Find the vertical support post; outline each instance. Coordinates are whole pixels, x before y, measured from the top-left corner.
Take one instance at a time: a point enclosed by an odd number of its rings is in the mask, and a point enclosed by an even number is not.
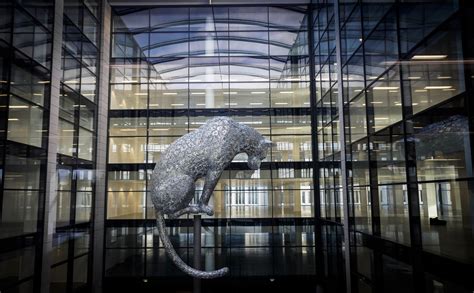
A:
[[[104,257],[105,214],[106,190],[106,176],[107,154],[108,139],[107,139],[109,83],[109,69],[111,29],[111,9],[110,4],[106,1],[102,1],[101,6],[101,22],[99,53],[99,73],[97,107],[97,126],[96,163],[96,171],[95,194],[93,206],[93,223],[92,258],[92,271],[91,276],[92,288],[92,292],[102,292],[102,284],[105,258]]]
[[[333,0],[334,8],[334,13],[336,45],[337,74],[338,84],[337,83],[338,91],[338,102],[337,106],[339,115],[338,119],[339,123],[340,162],[341,174],[342,191],[344,214],[343,226],[344,234],[344,252],[345,266],[346,288],[347,293],[351,293],[351,255],[350,248],[349,215],[349,210],[347,178],[347,165],[345,129],[344,103],[343,96],[343,85],[342,62],[341,40],[341,36],[339,20],[340,19],[339,12],[339,0]]]
[[[194,242],[194,260],[193,265],[195,269],[201,269],[201,215],[194,215],[194,232],[193,230],[194,239],[193,244]],[[200,293],[201,291],[201,279],[197,278],[193,278],[193,293]]]
[[[323,261],[324,261],[322,237],[320,195],[319,175],[318,140],[317,118],[316,93],[317,87],[315,78],[316,72],[316,68],[314,46],[315,42],[314,35],[314,25],[313,20],[314,16],[313,13],[314,7],[311,3],[308,7],[308,50],[309,54],[310,96],[311,118],[311,132],[312,154],[313,160],[312,164],[313,172],[312,176],[313,182],[313,207],[315,222],[316,252],[315,256],[316,258],[316,276],[324,276],[324,266]]]
[[[42,216],[44,220],[42,240],[41,269],[39,292],[50,292],[51,266],[52,265],[51,252],[53,248],[53,238],[56,227],[57,183],[57,153],[59,130],[59,110],[60,88],[60,82],[62,75],[61,63],[62,63],[61,55],[62,49],[63,23],[63,16],[64,4],[62,0],[54,0],[54,16],[53,35],[52,54],[51,77],[51,90],[49,108],[48,132],[49,136],[47,149],[46,186],[44,201],[44,210]]]

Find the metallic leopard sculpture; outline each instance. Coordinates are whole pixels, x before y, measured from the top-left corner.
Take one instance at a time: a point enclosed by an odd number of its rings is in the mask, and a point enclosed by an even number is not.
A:
[[[177,266],[187,274],[197,278],[209,279],[224,276],[229,272],[227,267],[214,271],[201,271],[188,266],[179,256],[174,249],[166,233],[164,215],[174,218],[186,213],[204,213],[208,215],[213,215],[213,209],[208,204],[215,187],[222,173],[238,153],[246,153],[248,157],[248,165],[250,169],[255,170],[259,168],[261,162],[266,156],[272,144],[253,128],[240,124],[229,118],[223,117],[218,117],[208,121],[196,130],[181,137],[171,144],[162,155],[155,168],[150,179],[152,200],[155,208],[157,220],[157,226],[160,238],[168,255]],[[201,178],[205,179],[203,191],[197,204],[191,204],[195,194],[195,181]]]

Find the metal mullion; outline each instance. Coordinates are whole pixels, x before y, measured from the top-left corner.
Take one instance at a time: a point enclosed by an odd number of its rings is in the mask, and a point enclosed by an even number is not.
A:
[[[411,258],[413,263],[413,272],[414,276],[413,281],[414,288],[416,292],[424,292],[425,288],[424,279],[422,248],[422,237],[419,200],[418,191],[417,175],[416,148],[414,141],[410,140],[408,136],[413,136],[414,130],[412,120],[406,119],[413,114],[411,96],[404,91],[403,76],[403,67],[400,63],[398,66],[399,72],[399,83],[401,90],[400,95],[402,107],[402,120],[404,147],[406,181],[408,201],[410,236],[410,244],[412,252]],[[398,61],[402,58],[401,54],[400,13],[399,4],[397,1],[396,6],[396,22]]]
[[[324,255],[322,249],[323,245],[322,240],[322,227],[320,219],[321,217],[321,208],[319,174],[319,162],[317,113],[316,109],[317,105],[316,100],[316,77],[315,48],[313,14],[313,5],[309,3],[308,10],[308,42],[309,66],[310,96],[311,118],[311,138],[312,148],[311,146],[312,155],[313,205],[313,210],[315,222],[314,226],[316,251],[315,256],[316,269],[315,271],[316,275],[324,275]]]
[[[349,227],[349,218],[348,195],[347,168],[345,141],[346,143],[345,134],[345,122],[344,111],[343,88],[342,79],[343,81],[341,46],[341,34],[340,27],[335,20],[335,31],[336,55],[337,64],[338,88],[339,135],[340,149],[340,160],[342,192],[344,212],[343,231],[344,229],[344,252],[346,292],[351,293],[351,274],[350,270],[351,266],[350,240]],[[339,21],[339,0],[333,0],[334,10],[334,19]]]
[[[14,6],[12,6],[10,10],[11,11],[10,34],[10,42],[8,45],[10,58],[3,64],[4,68],[9,68],[6,78],[7,80],[7,85],[5,89],[7,96],[5,100],[5,125],[3,141],[3,149],[1,165],[3,166],[3,171],[0,176],[0,207],[3,207],[4,191],[6,159],[6,154],[7,152],[6,145],[8,134],[8,125],[10,98],[11,85],[12,67],[14,58],[13,39],[14,15]],[[3,212],[3,208],[0,208],[0,218],[2,218]]]

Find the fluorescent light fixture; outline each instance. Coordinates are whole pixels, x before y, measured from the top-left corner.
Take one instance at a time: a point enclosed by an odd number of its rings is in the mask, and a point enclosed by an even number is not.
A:
[[[453,87],[451,86],[425,86],[425,88],[423,89],[430,90],[437,90],[450,89]]]
[[[177,106],[184,106],[184,104],[178,103],[176,104],[171,104],[171,106],[174,106],[172,107]]]
[[[16,109],[24,109],[29,108],[29,106],[23,105],[10,105],[9,108]]]
[[[304,105],[310,105],[310,102],[304,102]]]
[[[389,118],[387,117],[375,117],[374,120],[389,120]]]
[[[137,129],[135,128],[123,128],[125,129],[120,129],[120,131],[126,132],[130,132],[137,131]]]
[[[448,89],[442,89],[442,91],[456,91],[456,89],[455,88],[452,88]]]
[[[440,60],[445,59],[449,56],[447,55],[415,55],[410,59],[415,60]]]
[[[239,104],[235,103],[225,103],[225,105],[231,106],[235,106]]]
[[[256,102],[252,102],[248,104],[252,105],[261,105],[264,103]]]
[[[200,106],[204,106],[207,104],[203,103],[198,103],[195,105]]]
[[[418,89],[414,91],[417,93],[425,92],[429,92],[428,91],[427,89]]]
[[[136,93],[133,95],[138,96],[146,96],[149,94],[145,93]]]
[[[259,94],[264,94],[267,92],[263,91],[254,91],[252,92],[250,93],[252,94],[256,94],[254,95]]]
[[[19,121],[19,119],[17,118],[9,118],[8,121]]]
[[[149,104],[150,107],[155,107],[159,106],[159,104]]]
[[[0,83],[7,83],[7,81],[5,80],[0,80]]]
[[[169,131],[169,128],[153,128],[155,129],[150,129],[153,131]]]
[[[383,104],[383,102],[379,101],[374,101],[369,103],[373,104]]]
[[[373,90],[397,90],[400,88],[398,87],[388,86],[384,87],[383,86],[379,87],[374,87]]]
[[[276,102],[273,104],[278,105],[288,105],[288,103],[286,102]]]
[[[286,81],[300,81],[300,78],[285,78]]]
[[[39,84],[43,84],[50,83],[50,81],[46,80],[42,81],[38,81]]]
[[[65,132],[74,132],[74,130],[72,129],[65,129],[61,131]]]
[[[421,76],[408,76],[407,78],[410,80],[416,80],[421,79]]]
[[[396,90],[389,90],[389,93],[397,93],[400,91]]]
[[[287,130],[298,130],[302,129],[302,127],[286,127]]]
[[[223,92],[224,95],[233,95],[237,94],[237,92]]]
[[[292,94],[295,92],[291,91],[281,91],[278,93],[283,94]]]
[[[191,92],[191,95],[204,95],[207,93],[203,92]]]
[[[268,130],[271,128],[267,127],[256,127],[253,129],[260,130]]]
[[[452,79],[452,77],[450,76],[438,76],[437,79],[442,79],[443,80],[448,79]]]
[[[166,92],[162,94],[168,96],[174,95],[177,95],[177,93],[175,92]]]
[[[239,123],[244,124],[248,124],[253,125],[258,124],[258,125],[262,124],[262,121],[243,121]]]

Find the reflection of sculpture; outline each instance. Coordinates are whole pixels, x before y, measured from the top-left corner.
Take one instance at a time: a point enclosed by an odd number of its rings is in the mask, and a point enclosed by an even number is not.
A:
[[[219,178],[224,170],[238,153],[246,153],[248,157],[248,166],[252,169],[258,169],[262,160],[266,157],[268,150],[272,143],[252,128],[239,124],[230,118],[220,117],[210,120],[194,132],[185,135],[172,143],[162,155],[153,172],[150,183],[151,187],[152,200],[156,210],[158,231],[161,239],[169,256],[178,267],[189,275],[199,278],[214,278],[222,276],[228,272],[228,268],[224,268],[214,271],[207,272],[194,269],[186,264],[177,254],[173,247],[165,230],[164,214],[174,218],[186,213],[205,213],[213,216],[213,210],[208,203]],[[205,178],[204,188],[198,203],[194,205],[190,204],[195,194],[195,181],[200,178]]]

